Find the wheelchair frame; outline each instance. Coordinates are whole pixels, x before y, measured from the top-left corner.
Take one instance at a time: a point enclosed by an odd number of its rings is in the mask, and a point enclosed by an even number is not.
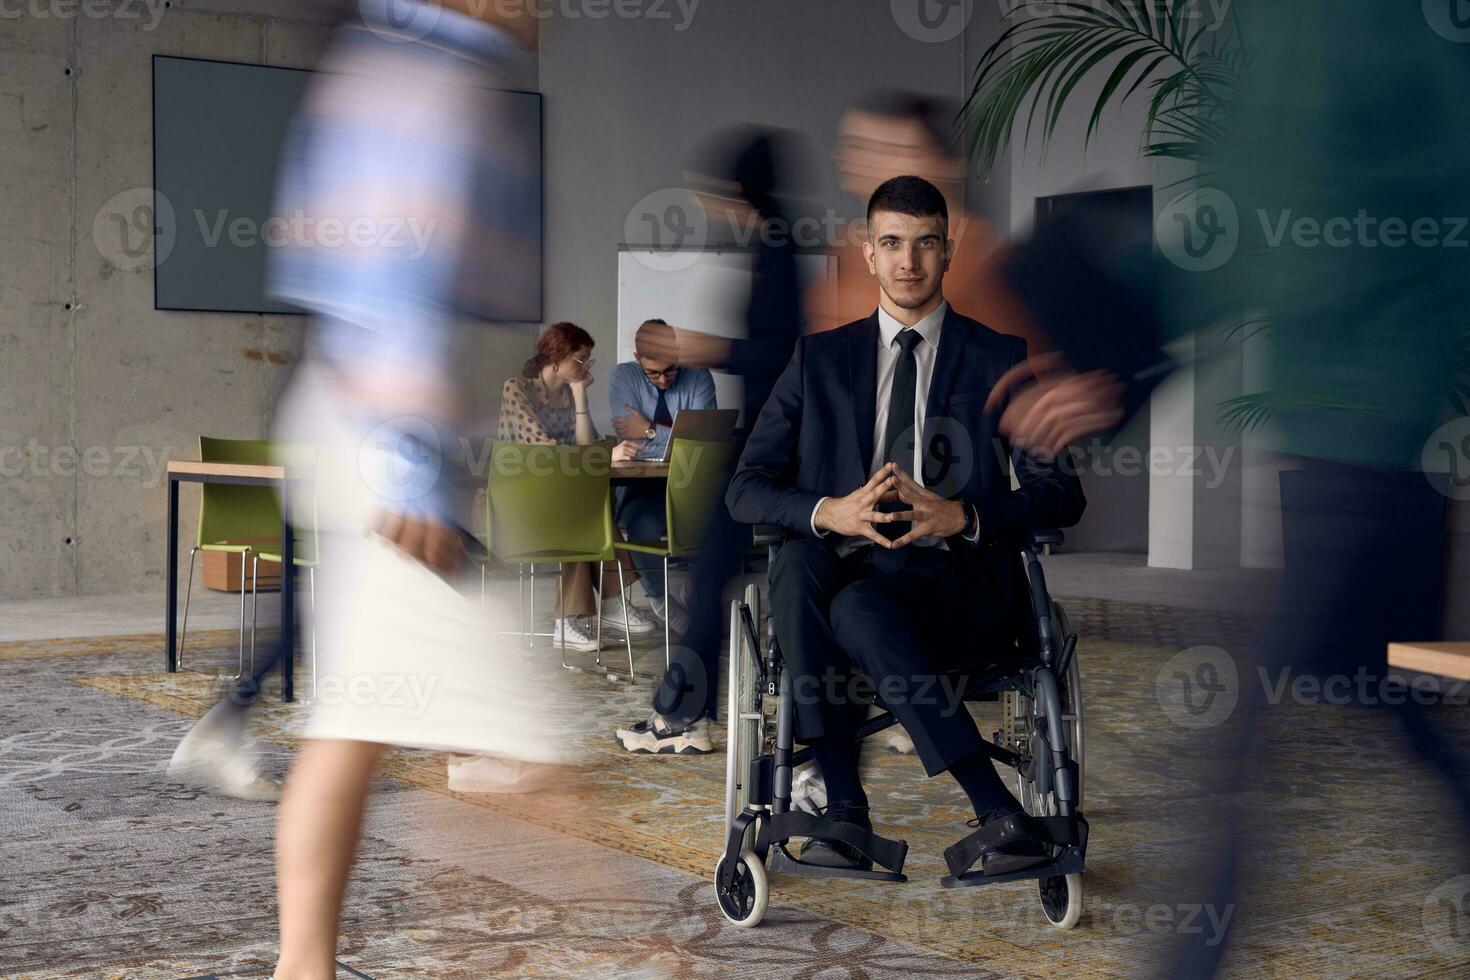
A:
[[[770,898],[767,873],[841,877],[900,882],[908,845],[792,808],[793,771],[813,756],[809,749],[795,749],[791,681],[782,660],[773,622],[767,622],[764,649],[759,639],[760,589],[750,584],[743,600],[731,601],[726,782],[726,845],[715,871],[716,899],[727,919],[739,927],[756,926],[763,918]],[[940,884],[950,889],[1036,878],[1044,914],[1051,924],[1066,930],[1079,921],[1088,826],[1082,812],[1082,714],[1076,642],[1064,609],[1048,595],[1039,553],[1044,546],[1062,542],[1060,530],[1032,531],[1021,550],[1035,632],[1035,662],[998,668],[966,680],[964,701],[1000,700],[1004,722],[992,741],[981,740],[986,754],[1016,770],[1018,794],[1035,832],[1054,846],[1054,856],[1043,865],[989,877],[979,870],[944,878]],[[873,870],[820,867],[801,862],[786,849],[791,838],[814,836],[843,840],[872,858]],[[859,727],[857,738],[866,738],[898,723],[886,710]],[[777,529],[757,531],[773,562],[781,540]]]

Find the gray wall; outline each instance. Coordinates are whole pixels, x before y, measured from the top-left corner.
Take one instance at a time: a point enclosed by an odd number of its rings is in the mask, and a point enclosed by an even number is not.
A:
[[[598,340],[600,361],[607,361],[616,339],[616,246],[624,240],[627,214],[646,194],[682,185],[682,171],[702,137],[725,123],[756,122],[798,129],[814,138],[820,198],[843,215],[853,215],[860,207],[837,191],[829,158],[840,113],[855,96],[874,88],[899,87],[957,97],[964,79],[963,35],[939,44],[915,40],[898,27],[887,3],[837,0],[703,0],[685,31],[675,30],[679,20],[553,20],[541,36],[540,80],[545,99],[548,260],[546,316],[580,323]],[[595,419],[605,432],[608,414],[605,392],[594,387]]]

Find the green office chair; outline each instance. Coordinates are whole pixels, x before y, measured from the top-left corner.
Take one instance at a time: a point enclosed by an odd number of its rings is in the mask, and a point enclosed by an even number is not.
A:
[[[669,601],[669,561],[695,555],[715,506],[721,506],[726,474],[734,449],[733,443],[676,439],[671,442],[668,456],[670,467],[666,491],[666,517],[667,537],[658,541],[616,542],[617,549],[662,557],[665,601]],[[670,616],[664,615],[666,669],[671,659]]]
[[[525,594],[525,569],[531,568],[530,629],[535,630],[535,565],[553,563],[558,566],[558,592],[561,618],[565,620],[565,598],[562,588],[563,564],[570,562],[597,562],[599,571],[598,591],[600,599],[605,561],[616,561],[610,488],[609,453],[606,446],[552,446],[496,441],[492,444],[490,473],[487,481],[485,546],[488,553],[482,559],[482,592],[486,566],[490,559],[517,566],[521,574],[522,635],[526,637]],[[624,632],[630,679],[635,676],[624,589]],[[581,669],[567,662],[564,632],[561,645],[561,665],[568,670]],[[601,614],[597,613],[598,662],[601,666]],[[624,585],[622,565],[618,566],[620,586]],[[528,645],[534,644],[534,632],[528,639]]]
[[[182,668],[195,557],[199,551],[241,554],[240,616],[237,676],[243,676],[245,661],[245,619],[246,573],[256,549],[281,537],[281,515],[275,492],[271,487],[203,483],[196,544],[191,550],[182,626],[178,646],[178,665]],[[242,440],[220,439],[201,436],[199,440],[201,462],[267,464],[273,463],[271,444],[268,440]],[[251,648],[252,663],[254,655],[254,633],[252,627]]]

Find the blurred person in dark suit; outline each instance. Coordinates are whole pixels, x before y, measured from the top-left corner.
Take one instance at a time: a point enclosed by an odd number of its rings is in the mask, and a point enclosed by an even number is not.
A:
[[[1087,433],[1115,431],[1174,365],[1162,346],[1171,338],[1226,316],[1264,309],[1269,325],[1266,359],[1269,417],[1296,469],[1281,476],[1284,573],[1274,615],[1259,648],[1240,652],[1241,698],[1212,788],[1221,810],[1204,853],[1220,856],[1211,874],[1196,874],[1195,900],[1225,911],[1240,897],[1236,878],[1267,846],[1246,830],[1241,795],[1273,768],[1272,746],[1260,733],[1270,711],[1256,678],[1290,672],[1341,686],[1357,705],[1390,707],[1414,751],[1439,777],[1470,828],[1470,784],[1464,747],[1436,723],[1432,708],[1388,695],[1387,644],[1436,636],[1443,613],[1446,523],[1442,477],[1423,469],[1464,466],[1463,449],[1435,437],[1450,416],[1463,415],[1470,314],[1466,251],[1452,241],[1456,216],[1470,215],[1470,102],[1458,96],[1470,82],[1465,49],[1434,30],[1417,8],[1295,0],[1289,4],[1247,0],[1233,10],[1257,60],[1235,115],[1221,131],[1209,184],[1233,204],[1241,226],[1234,256],[1214,271],[1185,271],[1155,259],[1152,242],[1120,237],[1124,224],[1093,210],[1042,228],[1010,261],[1005,276],[1057,350],[1015,368],[991,396],[1003,435],[1040,453],[1055,453]],[[1186,935],[1170,972],[1183,978],[1213,974],[1229,944]],[[1321,760],[1323,781],[1349,759]],[[1292,221],[1309,219],[1319,231],[1302,235]],[[1223,730],[1207,730],[1212,750]]]

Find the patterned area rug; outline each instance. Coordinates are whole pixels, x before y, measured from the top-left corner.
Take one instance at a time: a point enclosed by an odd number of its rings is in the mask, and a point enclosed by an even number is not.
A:
[[[734,930],[719,916],[709,884],[722,837],[724,757],[629,757],[612,740],[611,728],[645,714],[648,692],[588,674],[565,675],[572,696],[604,725],[587,742],[598,804],[573,818],[538,798],[459,794],[446,789],[443,756],[412,750],[392,753],[368,823],[345,912],[340,976],[853,977],[1133,976],[1155,970],[1180,936],[1216,936],[1226,916],[1239,931],[1226,964],[1240,976],[1445,976],[1470,974],[1462,912],[1470,889],[1461,835],[1438,788],[1422,769],[1406,764],[1393,724],[1379,713],[1293,703],[1272,711],[1260,733],[1278,749],[1275,764],[1247,776],[1262,834],[1247,853],[1248,889],[1239,907],[1205,908],[1191,901],[1219,840],[1210,776],[1221,763],[1217,734],[1169,700],[1182,649],[1207,644],[1233,652],[1252,641],[1252,625],[1221,614],[1091,600],[1067,600],[1081,648],[1087,718],[1086,808],[1092,827],[1082,924],[1063,934],[1044,923],[1033,881],[948,892],[939,886],[943,849],[966,831],[964,798],[949,779],[924,780],[918,761],[871,742],[863,760],[877,829],[911,844],[904,885],[773,877],[770,914],[758,930]],[[214,672],[234,669],[234,633],[199,634],[190,672],[162,673],[158,636],[0,645],[0,830],[8,886],[0,894],[0,974],[11,976],[266,976],[274,955],[273,807],[217,798],[170,780],[164,767],[177,739],[217,696]],[[303,720],[301,705],[282,705],[273,687],[253,714],[254,731],[272,748],[269,765],[282,772]],[[975,707],[986,734],[999,724],[994,705]],[[640,669],[654,669],[662,655],[644,649]]]

